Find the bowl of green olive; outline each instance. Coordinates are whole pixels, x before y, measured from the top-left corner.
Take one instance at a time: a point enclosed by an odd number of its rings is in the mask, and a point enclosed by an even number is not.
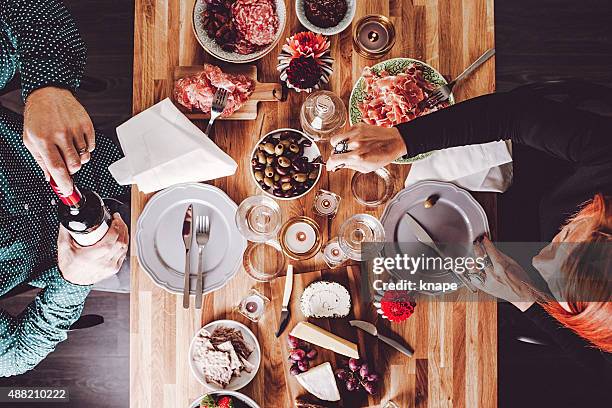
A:
[[[258,141],[253,150],[251,158],[251,174],[258,187],[266,194],[275,199],[288,200],[300,198],[309,192],[319,180],[321,173],[321,153],[315,142],[305,134],[297,130],[284,128],[275,130],[267,134]]]

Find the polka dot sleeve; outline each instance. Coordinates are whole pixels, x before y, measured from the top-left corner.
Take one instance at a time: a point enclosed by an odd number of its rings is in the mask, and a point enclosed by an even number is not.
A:
[[[0,19],[8,29],[8,34],[15,49],[16,62],[21,75],[23,100],[36,89],[47,86],[57,86],[75,91],[84,72],[86,56],[86,49],[75,23],[63,3],[57,0],[5,0],[0,3]]]
[[[0,376],[9,376],[21,374],[33,368],[49,354],[53,351],[58,343],[65,340],[67,336],[67,331],[80,315],[91,287],[74,285],[63,279],[56,266],[44,272],[33,284],[44,287],[31,304],[18,316],[14,317],[0,309]]]

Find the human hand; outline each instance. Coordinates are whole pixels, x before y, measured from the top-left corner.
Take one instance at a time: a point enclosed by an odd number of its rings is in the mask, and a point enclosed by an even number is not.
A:
[[[528,275],[518,263],[497,249],[486,235],[481,242],[474,243],[474,253],[476,258],[488,258],[490,262],[485,261],[485,267],[479,271],[470,270],[470,273],[480,273],[484,272],[484,281],[480,282],[474,279],[470,281],[479,289],[493,296],[503,299],[512,303],[520,309],[525,310],[533,303],[534,295],[530,285],[529,286],[530,279]]]
[[[90,153],[95,149],[95,134],[92,122],[86,111],[69,90],[53,87],[46,87],[35,90],[27,98],[24,114],[23,142],[43,171],[47,180],[52,176],[62,193],[71,194],[73,185],[70,175],[75,173],[86,163],[90,160]]]
[[[360,123],[351,128],[347,133],[335,135],[330,142],[334,147],[339,143],[343,141],[347,142],[349,152],[331,155],[326,164],[328,171],[334,171],[344,167],[349,168],[364,173],[371,172],[383,167],[407,153],[406,145],[397,128],[388,128]]]
[[[118,213],[114,213],[110,229],[100,241],[92,246],[82,247],[73,240],[67,229],[61,226],[58,237],[58,267],[65,280],[77,285],[90,285],[96,283],[116,274],[119,270],[125,259],[127,251],[129,237],[127,225],[122,220]]]

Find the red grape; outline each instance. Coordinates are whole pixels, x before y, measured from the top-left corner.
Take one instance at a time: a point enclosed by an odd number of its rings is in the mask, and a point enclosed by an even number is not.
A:
[[[306,360],[301,360],[303,361],[298,361],[297,365],[299,369],[299,370],[303,372],[308,371],[309,367],[309,362]]]
[[[378,374],[374,373],[370,373],[367,377],[365,377],[366,380],[371,382],[375,382],[380,380],[380,376]]]
[[[363,388],[365,389],[368,394],[372,395],[376,394],[377,390],[377,388],[376,383],[372,382],[366,382],[362,384]]]
[[[363,363],[359,371],[360,376],[365,379],[370,373],[369,366],[367,363]]]
[[[361,363],[359,359],[350,358],[348,365],[350,370],[354,372],[358,371],[360,369],[361,365]]]
[[[350,376],[350,372],[345,369],[338,369],[337,371],[336,369],[336,374],[337,378],[343,381],[346,381]]]
[[[287,337],[287,341],[290,348],[298,348],[299,346],[299,339],[289,334]]]
[[[290,371],[291,375],[295,375],[293,376],[300,374],[301,371],[300,370],[297,364],[293,364],[290,369]]]
[[[358,389],[359,385],[358,381],[354,378],[349,378],[346,383],[346,387],[348,391],[354,391]]]
[[[304,350],[300,349],[292,349],[289,354],[291,359],[295,361],[300,361],[304,359],[306,355],[306,353]]]
[[[318,354],[316,349],[311,349],[311,350],[307,352],[307,357],[312,360],[313,359],[315,359],[317,355]]]

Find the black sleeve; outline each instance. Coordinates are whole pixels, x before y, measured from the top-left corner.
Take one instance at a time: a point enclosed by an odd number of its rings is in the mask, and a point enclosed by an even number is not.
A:
[[[533,323],[553,339],[556,345],[561,348],[566,355],[588,371],[600,373],[602,375],[606,375],[610,368],[606,358],[605,353],[596,348],[567,328],[562,326],[559,322],[547,313],[539,304],[536,303],[524,312],[524,316],[529,318]]]
[[[409,156],[445,148],[503,140],[508,140],[540,150],[553,156],[577,164],[596,164],[612,161],[612,119],[584,111],[571,108],[557,102],[516,93],[496,93],[475,98],[397,126],[406,144]]]

